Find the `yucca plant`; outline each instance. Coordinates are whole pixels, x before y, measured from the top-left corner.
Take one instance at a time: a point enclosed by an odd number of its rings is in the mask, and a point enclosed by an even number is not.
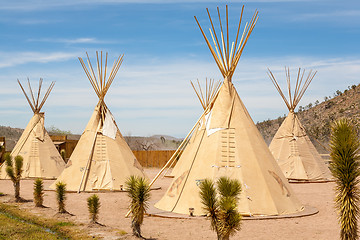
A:
[[[39,178],[34,181],[34,187],[33,192],[34,202],[36,207],[42,207],[43,205],[43,197],[44,193],[43,180]]]
[[[66,162],[66,150],[64,149],[63,148],[60,152],[60,154],[63,160]]]
[[[8,175],[13,183],[14,189],[14,193],[16,203],[17,202],[21,201],[20,194],[20,182],[22,171],[23,162],[23,158],[19,155],[15,157],[14,161],[14,165],[11,155],[8,153],[6,153],[4,157],[5,158],[6,170],[7,175]]]
[[[56,194],[58,206],[58,212],[61,213],[66,213],[65,206],[66,194],[65,196],[66,190],[66,184],[60,181],[56,185]]]
[[[221,177],[216,183],[216,187],[212,180],[206,178],[200,185],[200,194],[201,202],[204,206],[203,208],[207,215],[211,221],[211,227],[217,234],[218,240],[227,240],[240,229],[242,216],[237,210],[237,204],[239,196],[241,192],[241,184],[238,180],[225,177]]]
[[[130,208],[131,218],[131,225],[133,233],[136,237],[143,238],[141,234],[141,224],[143,223],[144,215],[148,207],[148,202],[150,198],[150,188],[148,183],[145,178],[140,177],[136,176],[130,176],[127,180],[125,184],[126,186],[125,191],[126,189],[128,195],[131,200],[129,208]]]
[[[331,172],[335,179],[336,185],[336,192],[335,205],[339,212],[339,219],[341,232],[340,236],[342,240],[353,240],[358,239],[358,232],[357,222],[359,215],[359,190],[358,186],[360,173],[359,164],[360,157],[359,156],[359,149],[360,145],[356,129],[348,119],[341,119],[333,123],[331,130],[332,130],[330,143],[331,151],[330,155],[331,157],[330,168]]]
[[[211,222],[211,229],[217,233],[219,240],[218,227],[218,226],[219,204],[220,203],[218,203],[216,190],[215,185],[212,180],[208,179],[206,179],[199,185],[200,191],[200,196],[202,205],[203,203],[203,208],[209,218]]]
[[[87,198],[87,202],[88,208],[90,214],[90,218],[92,223],[96,223],[98,219],[98,217],[100,206],[100,202],[99,197],[95,194]]]

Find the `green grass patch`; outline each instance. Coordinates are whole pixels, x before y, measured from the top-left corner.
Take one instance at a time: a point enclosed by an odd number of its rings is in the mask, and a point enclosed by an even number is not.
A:
[[[56,225],[59,226],[75,226],[75,224],[71,222],[57,222]]]
[[[94,239],[94,238],[85,234],[84,231],[79,229],[74,223],[70,222],[59,221],[55,219],[47,219],[33,215],[25,210],[20,210],[16,205],[12,205],[0,203],[0,239],[51,239]]]
[[[0,213],[0,239],[35,239],[50,239],[48,240],[57,239],[61,239],[61,237],[59,237],[55,234],[48,232],[44,229],[38,226],[22,222],[17,219],[13,219],[10,217]]]

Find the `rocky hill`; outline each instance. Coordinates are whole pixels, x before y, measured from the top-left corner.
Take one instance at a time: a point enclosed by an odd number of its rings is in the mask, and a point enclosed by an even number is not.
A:
[[[310,103],[304,107],[300,106],[297,113],[300,120],[314,144],[317,148],[319,152],[326,152],[324,148],[320,145],[328,146],[330,135],[330,126],[333,121],[340,118],[345,117],[352,119],[353,123],[360,127],[360,85],[352,85],[342,92],[338,90],[334,93],[334,97],[325,97],[323,102],[316,101],[315,103]],[[267,143],[269,144],[285,117],[283,116],[276,119],[263,121],[257,123],[257,126]]]
[[[4,136],[6,141],[6,151],[11,151],[14,147],[17,141],[20,137],[24,129],[16,128],[12,128],[8,126],[0,126],[0,136]]]

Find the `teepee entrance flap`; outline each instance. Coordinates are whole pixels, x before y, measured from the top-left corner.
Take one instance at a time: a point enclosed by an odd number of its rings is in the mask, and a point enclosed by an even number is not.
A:
[[[103,135],[107,136],[113,139],[115,139],[117,130],[117,128],[114,122],[115,122],[114,118],[110,111],[107,111],[105,115],[105,119],[103,127],[103,132],[102,130]]]

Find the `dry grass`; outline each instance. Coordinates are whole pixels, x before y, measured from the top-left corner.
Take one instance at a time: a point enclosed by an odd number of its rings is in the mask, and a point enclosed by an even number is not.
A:
[[[77,228],[76,224],[69,222],[63,222],[53,219],[39,217],[34,215],[23,209],[20,210],[18,206],[13,204],[8,204],[0,203],[0,239],[85,239],[95,239],[85,234]]]

